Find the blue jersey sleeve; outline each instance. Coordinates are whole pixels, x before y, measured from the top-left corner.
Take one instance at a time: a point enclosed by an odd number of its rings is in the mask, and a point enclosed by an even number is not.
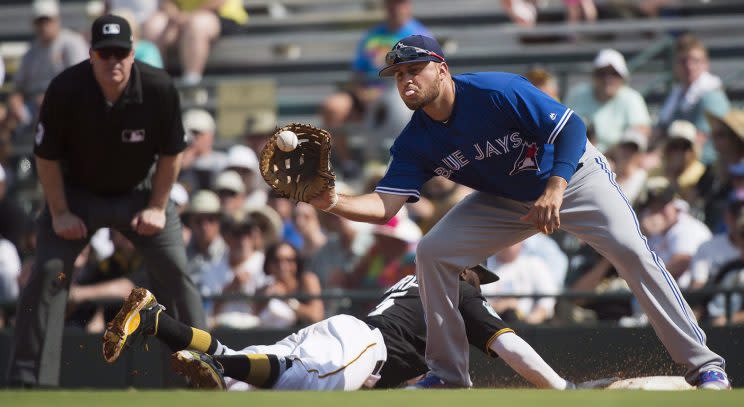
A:
[[[397,195],[409,195],[408,202],[415,202],[419,200],[420,196],[420,190],[423,184],[434,175],[430,172],[425,170],[412,154],[405,152],[412,150],[402,148],[399,142],[401,137],[390,149],[391,159],[386,173],[375,188],[375,192]]]
[[[547,144],[555,144],[554,151],[554,165],[550,175],[559,176],[569,181],[576,169],[577,164],[585,149],[587,139],[585,126],[573,111],[539,90],[523,77],[518,76],[511,80],[508,85],[492,96],[497,108],[511,116],[517,126],[530,132],[540,142]]]

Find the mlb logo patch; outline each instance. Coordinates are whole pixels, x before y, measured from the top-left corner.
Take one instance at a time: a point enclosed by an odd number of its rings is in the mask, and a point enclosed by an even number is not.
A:
[[[102,29],[104,35],[116,35],[120,33],[120,25],[118,24],[105,24]]]
[[[132,130],[128,129],[122,131],[122,142],[127,143],[137,143],[145,141],[145,129],[140,129]]]

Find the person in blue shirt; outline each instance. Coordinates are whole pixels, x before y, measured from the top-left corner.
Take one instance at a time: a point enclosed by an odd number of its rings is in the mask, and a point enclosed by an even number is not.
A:
[[[432,38],[416,34],[400,40],[386,56],[386,66],[379,75],[394,77],[401,99],[415,113],[390,150],[391,160],[386,173],[372,193],[358,196],[339,195],[331,188],[309,202],[318,208],[360,222],[385,223],[407,202],[417,201],[422,184],[434,176],[443,176],[476,190],[451,209],[420,241],[416,250],[416,271],[426,315],[428,341],[425,355],[430,371],[416,387],[471,387],[468,369],[468,348],[465,326],[458,310],[457,274],[460,269],[479,263],[483,258],[539,232],[549,234],[560,228],[584,241],[609,260],[628,283],[674,361],[687,366],[686,381],[702,388],[731,388],[724,370],[725,360],[705,346],[706,339],[675,282],[657,256],[649,249],[632,207],[617,184],[605,158],[587,139],[585,126],[574,112],[535,88],[522,76],[500,72],[474,73],[452,76],[439,44]]]
[[[337,129],[348,123],[357,122],[362,122],[369,107],[383,95],[385,83],[379,78],[378,73],[385,65],[385,55],[396,42],[407,36],[415,34],[431,35],[427,29],[418,21],[412,17],[413,9],[411,0],[384,0],[384,5],[386,17],[385,21],[369,29],[359,41],[352,64],[352,72],[351,79],[344,89],[329,96],[323,103],[320,110],[323,127],[330,129]],[[334,147],[336,156],[342,165],[351,164],[351,155],[347,148],[345,137],[337,137]],[[337,136],[341,136],[340,132],[336,131]]]

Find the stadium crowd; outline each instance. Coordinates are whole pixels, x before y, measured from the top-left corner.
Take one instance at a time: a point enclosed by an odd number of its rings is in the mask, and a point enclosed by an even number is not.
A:
[[[471,191],[439,176],[426,183],[419,202],[410,204],[384,226],[352,222],[273,195],[258,172],[260,148],[278,123],[255,123],[232,145],[221,144],[217,122],[210,111],[192,107],[182,113],[188,141],[178,182],[170,194],[181,215],[189,274],[201,292],[210,327],[284,327],[312,323],[339,312],[363,313],[374,300],[349,303],[318,299],[318,295],[365,290],[376,293],[414,271],[415,246],[420,238],[455,204]],[[685,291],[744,288],[744,111],[731,107],[724,85],[709,62],[705,44],[690,34],[677,35],[673,71],[675,82],[657,114],[651,115],[642,95],[630,85],[631,72],[622,53],[608,48],[597,53],[590,78],[568,89],[560,89],[549,71],[539,67],[523,74],[539,88],[572,108],[586,122],[590,139],[606,155],[628,200],[633,204],[650,246]],[[0,299],[0,326],[13,323],[13,303],[24,286],[34,260],[34,219],[44,200],[29,201],[23,191],[35,188],[33,175],[29,180],[11,161],[10,146],[31,137],[46,86],[60,71],[87,58],[86,34],[65,29],[56,0],[35,0],[32,6],[35,38],[17,70],[0,115]],[[621,296],[558,300],[554,296],[565,292],[630,293],[627,285],[597,252],[561,231],[550,236],[539,234],[483,260],[502,280],[483,289],[503,319],[531,324],[615,320],[625,327],[648,323],[634,300]],[[326,99],[317,113],[338,139],[334,153],[339,192],[369,192],[384,173],[385,154],[357,154],[345,138],[354,123],[365,125],[381,103],[401,116],[400,131],[409,113],[399,103],[389,102],[390,85],[379,81],[375,74],[384,61],[384,55],[397,40],[412,33],[430,32],[414,18],[410,0],[384,0],[387,18],[359,40],[348,85]],[[109,0],[105,9],[128,18],[138,33],[136,58],[161,67],[173,46],[184,69],[182,82],[191,87],[201,80],[211,41],[250,23],[239,1],[220,2],[169,0],[154,8],[154,2]],[[101,301],[126,297],[134,286],[149,287],[143,261],[131,243],[116,230],[99,229],[77,260],[66,324],[99,333],[118,308]],[[742,295],[691,296],[690,303],[702,321],[718,325],[744,322]],[[564,2],[575,8],[566,19],[597,19],[592,1]],[[519,2],[502,2],[519,22]],[[211,11],[205,5],[222,4]]]

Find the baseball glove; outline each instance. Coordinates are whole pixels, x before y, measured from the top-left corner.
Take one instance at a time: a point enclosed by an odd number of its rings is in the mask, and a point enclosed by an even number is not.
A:
[[[305,124],[293,123],[276,130],[260,153],[260,170],[263,177],[270,187],[283,197],[306,202],[316,197],[325,190],[335,185],[335,175],[331,168],[330,162],[331,136],[328,131]],[[294,132],[298,139],[298,145],[294,150],[287,152],[281,151],[277,144],[278,134],[286,130]]]

